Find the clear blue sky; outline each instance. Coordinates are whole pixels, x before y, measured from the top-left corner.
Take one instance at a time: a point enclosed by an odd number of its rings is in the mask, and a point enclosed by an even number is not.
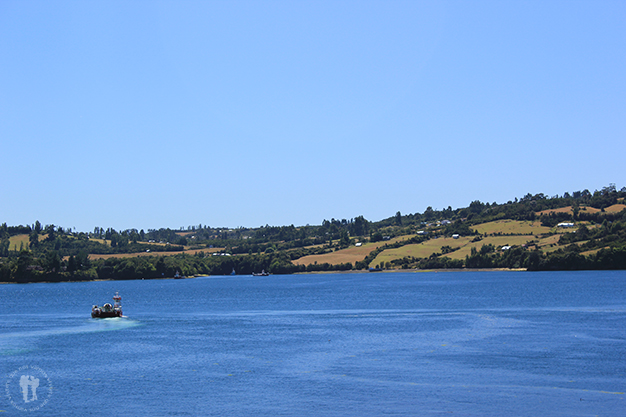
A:
[[[123,229],[175,228],[199,224],[222,227],[320,224],[324,219],[363,216],[373,221],[432,208],[464,207],[474,200],[502,203],[529,193],[558,194],[616,184],[618,189],[626,185],[626,1],[33,1],[1,0],[0,5],[0,221],[13,225],[39,222],[90,231],[96,226]]]

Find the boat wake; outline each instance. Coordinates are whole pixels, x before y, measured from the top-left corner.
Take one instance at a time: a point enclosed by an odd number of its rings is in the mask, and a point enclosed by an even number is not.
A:
[[[0,341],[23,338],[55,336],[61,336],[86,333],[121,330],[134,327],[141,325],[139,321],[130,319],[126,317],[115,317],[117,318],[94,319],[87,319],[87,322],[74,326],[65,326],[61,327],[22,331],[18,332],[12,332],[0,334]]]

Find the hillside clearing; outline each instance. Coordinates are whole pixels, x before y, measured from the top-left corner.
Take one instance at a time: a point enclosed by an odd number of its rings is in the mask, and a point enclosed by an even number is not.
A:
[[[605,212],[610,213],[617,213],[622,211],[626,209],[626,205],[622,204],[616,204],[605,208]]]
[[[446,238],[433,239],[419,244],[411,244],[398,248],[385,250],[377,256],[370,266],[378,265],[408,256],[418,258],[427,258],[436,253],[441,253],[442,246],[448,246],[459,249],[449,253],[440,255],[454,259],[463,259],[470,254],[473,247],[480,251],[481,246],[490,244],[496,247],[507,246],[521,246],[536,238],[532,236],[491,236],[476,242],[472,242],[473,237],[462,237],[458,239]]]
[[[440,253],[443,246],[449,246],[453,248],[462,247],[470,243],[473,237],[461,237],[456,239],[449,237],[447,238],[432,239],[418,244],[410,244],[399,248],[389,249],[382,252],[370,263],[370,267],[406,257],[427,258],[434,253]],[[449,256],[455,252],[445,255]]]
[[[400,241],[408,240],[416,235],[407,235],[391,239],[387,241],[383,241],[372,243],[366,243],[359,247],[352,246],[348,248],[325,254],[315,255],[310,255],[291,261],[295,264],[298,265],[321,264],[326,263],[335,265],[348,262],[353,264],[358,261],[361,261],[374,250],[387,244],[391,244]]]
[[[29,245],[29,235],[27,234],[20,234],[22,235],[17,235],[9,237],[9,244],[10,244],[9,248],[10,250],[14,250],[16,251],[21,249],[19,248],[23,248],[28,249]]]
[[[549,209],[534,213],[537,215],[541,215],[543,214],[548,215],[552,213],[564,213],[573,214],[573,206],[568,206],[555,209]],[[626,209],[626,205],[622,203],[618,203],[605,208],[604,209],[604,213],[617,213],[622,211]],[[602,210],[593,207],[587,206],[579,206],[579,213],[588,213],[593,214],[601,212]]]
[[[469,227],[473,230],[481,234],[491,234],[496,233],[509,234],[536,235],[549,233],[551,229],[550,227],[542,226],[540,221],[529,221],[507,220],[498,220]]]
[[[534,213],[537,215],[548,215],[552,213],[564,213],[573,214],[573,206],[566,206],[568,207],[563,207],[555,209],[549,209],[541,211]],[[600,212],[600,209],[588,206],[579,206],[579,212],[584,213],[596,213]]]

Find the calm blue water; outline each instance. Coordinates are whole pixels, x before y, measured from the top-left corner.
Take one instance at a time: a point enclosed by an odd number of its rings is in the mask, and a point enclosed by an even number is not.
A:
[[[382,415],[551,416],[626,416],[626,271],[541,273],[495,272],[339,274],[256,277],[209,277],[196,279],[13,285],[0,285],[0,368],[3,377],[0,407],[8,415],[84,416],[108,414],[152,416],[378,416]],[[126,318],[90,319],[91,304],[110,302],[115,290],[120,290]],[[19,396],[19,375],[40,373],[39,400],[27,403]],[[33,413],[13,407],[31,408],[46,397],[49,401]],[[42,391],[50,383],[52,391]]]

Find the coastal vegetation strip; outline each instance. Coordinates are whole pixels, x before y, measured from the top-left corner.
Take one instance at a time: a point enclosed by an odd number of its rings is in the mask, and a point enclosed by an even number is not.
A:
[[[185,275],[267,272],[278,274],[283,273],[376,269],[498,268],[533,269],[626,269],[626,187],[619,191],[611,185],[593,193],[585,191],[550,198],[542,194],[528,195],[503,204],[474,201],[466,208],[436,210],[429,206],[423,213],[405,214],[398,212],[393,216],[376,222],[368,221],[362,216],[347,220],[330,219],[314,226],[264,226],[257,228],[213,228],[201,225],[191,226],[186,230],[156,229],[147,231],[132,229],[121,231],[96,227],[93,232],[78,232],[58,226],[39,224],[14,226],[0,225],[0,282],[60,281],[65,280],[154,278],[173,276],[177,271]]]

